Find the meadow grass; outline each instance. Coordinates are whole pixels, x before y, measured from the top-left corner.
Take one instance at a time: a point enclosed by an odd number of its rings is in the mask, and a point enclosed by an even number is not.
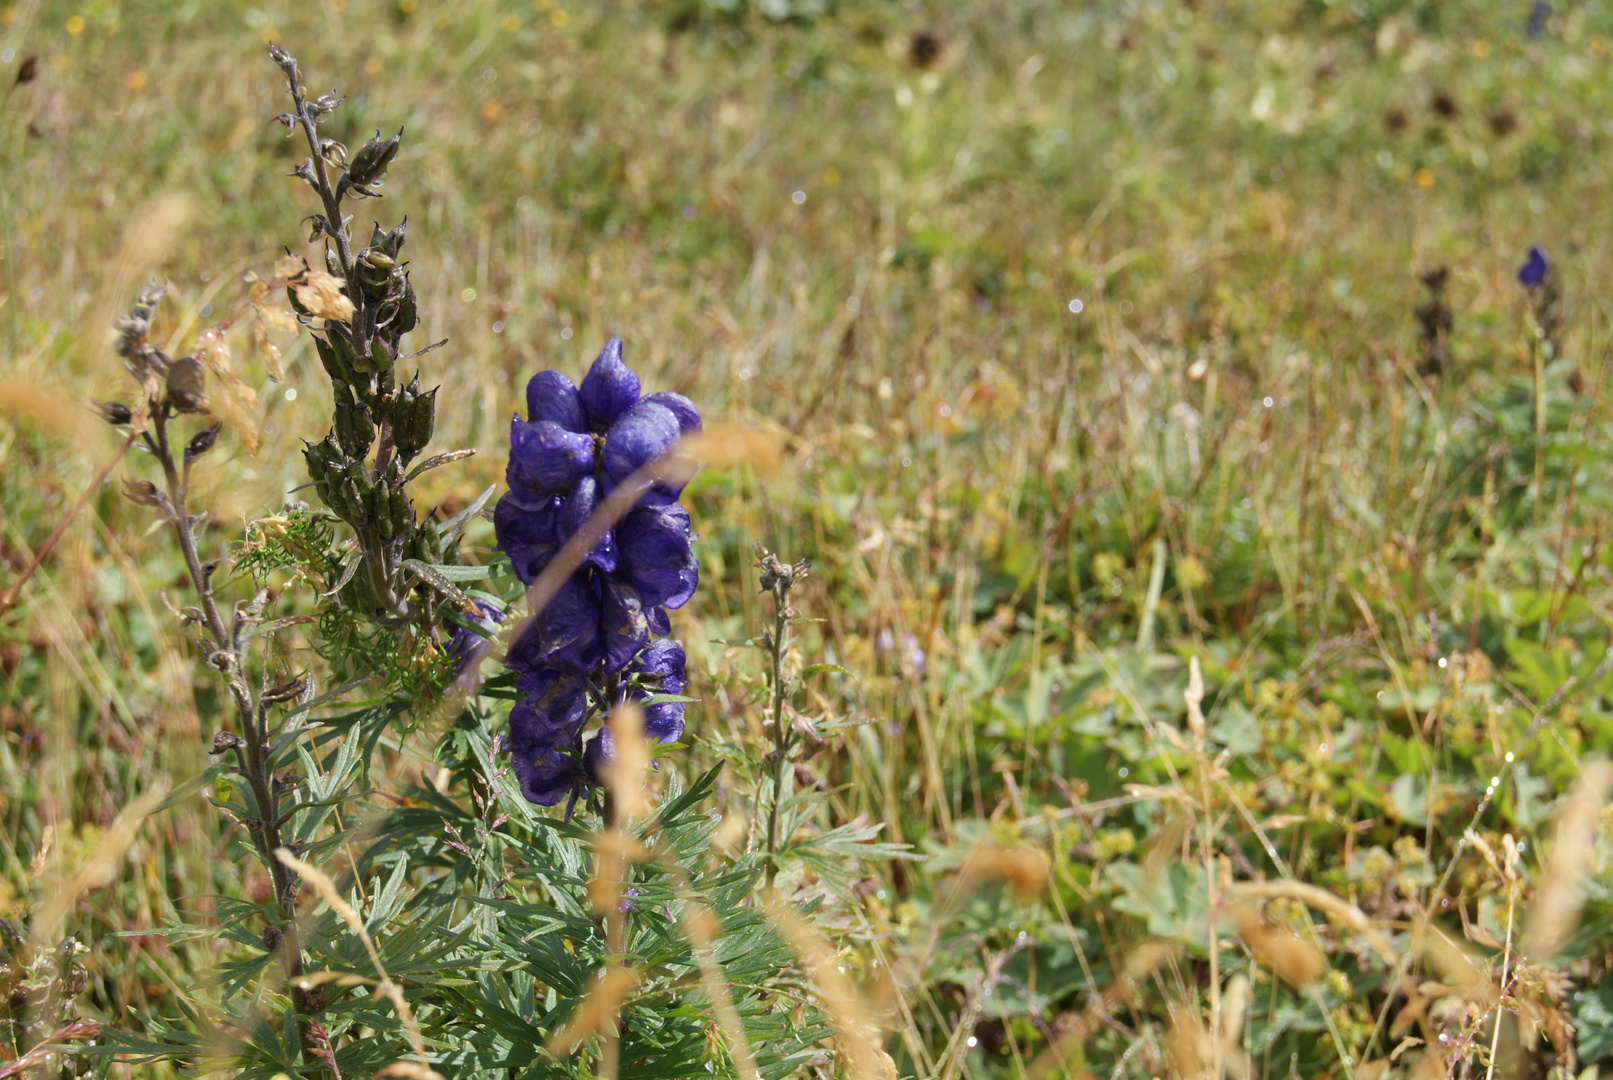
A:
[[[780,440],[777,467],[707,469],[690,487],[705,587],[675,622],[691,656],[691,754],[661,767],[686,778],[767,734],[762,663],[736,646],[770,617],[748,569],[753,542],[810,562],[800,662],[844,665],[799,704],[833,732],[796,781],[828,788],[824,826],[867,819],[923,857],[876,866],[822,922],[887,1030],[901,1076],[1194,1075],[1538,1075],[1613,1059],[1613,895],[1599,758],[1612,743],[1607,523],[1608,173],[1613,7],[1581,3],[1527,34],[1527,5],[1237,3],[850,5],[788,21],[689,5],[332,3],[317,5],[13,5],[0,12],[1,84],[36,56],[38,78],[1,92],[0,529],[9,585],[122,443],[81,406],[121,391],[108,327],[149,275],[172,283],[154,338],[180,348],[245,302],[244,275],[303,245],[296,148],[270,120],[281,88],[263,44],[286,42],[317,81],[348,95],[334,133],[353,144],[388,122],[408,135],[377,217],[410,209],[410,254],[424,321],[413,340],[450,342],[418,363],[440,385],[436,446],[479,453],[424,477],[416,500],[452,512],[503,476],[505,419],[539,367],[579,374],[610,333],[651,381]],[[0,907],[19,917],[59,895],[123,809],[163,782],[199,774],[224,704],[176,629],[184,571],[146,516],[105,483],[0,618]],[[269,887],[221,816],[194,798],[156,816],[73,902],[66,926],[90,947],[83,1014],[132,1026],[190,996],[221,958],[215,940],[134,935]],[[299,440],[323,435],[331,395],[307,335],[280,338],[284,379],[270,380],[241,320],[235,365],[258,395],[259,440],[204,476],[209,542],[219,550],[304,483]],[[1564,297],[1550,352],[1514,274],[1532,243],[1545,246]],[[376,799],[432,769],[430,730],[393,740]],[[746,818],[751,780],[732,770],[718,781],[717,809]],[[1438,293],[1450,324],[1427,346],[1418,309]],[[489,558],[492,529],[470,532],[468,558]],[[1188,704],[1190,658],[1203,668],[1202,703]],[[1552,841],[1557,817],[1593,823]]]

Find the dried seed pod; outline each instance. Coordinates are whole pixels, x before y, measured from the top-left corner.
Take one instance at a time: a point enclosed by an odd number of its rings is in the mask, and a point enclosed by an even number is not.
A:
[[[401,143],[402,128],[396,135],[383,140],[379,131],[353,155],[346,176],[347,183],[355,188],[367,188],[381,180],[387,167],[397,154]]]
[[[196,433],[188,442],[184,452],[184,457],[186,461],[192,460],[204,454],[212,448],[221,429],[223,423],[216,423]]]
[[[182,357],[169,364],[166,376],[167,399],[178,412],[185,413],[201,412],[207,408],[206,373],[204,365],[194,357]]]
[[[162,494],[155,484],[146,480],[126,481],[124,487],[124,494],[132,501],[141,506],[152,507],[158,506],[162,499]]]
[[[131,410],[125,405],[119,402],[111,402],[93,401],[93,405],[102,419],[115,426],[122,426],[130,423],[132,416]]]

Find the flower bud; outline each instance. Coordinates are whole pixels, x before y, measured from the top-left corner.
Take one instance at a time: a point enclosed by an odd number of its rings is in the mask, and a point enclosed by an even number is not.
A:
[[[350,383],[355,381],[354,361],[355,357],[351,346],[345,336],[334,332],[330,332],[323,336],[315,335],[314,339],[321,362],[333,382]]]
[[[159,505],[162,497],[161,492],[152,482],[145,480],[126,481],[124,487],[124,494],[132,501],[142,506],[153,507]]]
[[[418,311],[415,293],[408,275],[404,273],[401,288],[397,296],[398,312],[389,329],[400,335],[410,332],[418,325]]]
[[[368,410],[365,405],[337,400],[335,407],[334,425],[337,439],[342,449],[349,458],[361,459],[366,456],[374,439],[375,429]]]
[[[107,422],[115,426],[127,425],[132,419],[131,410],[124,404],[117,402],[108,402],[94,401],[93,404],[98,414]]]
[[[214,444],[221,428],[222,423],[216,423],[196,433],[189,441],[184,452],[184,458],[188,461],[198,457],[210,450]]]
[[[434,416],[436,388],[425,394],[419,393],[418,378],[417,374],[408,387],[399,392],[391,416],[394,442],[400,451],[406,454],[416,453],[428,445],[434,432]]]
[[[182,413],[198,412],[206,409],[208,404],[205,369],[202,363],[194,357],[181,357],[169,365],[166,377],[167,398],[176,410]]]

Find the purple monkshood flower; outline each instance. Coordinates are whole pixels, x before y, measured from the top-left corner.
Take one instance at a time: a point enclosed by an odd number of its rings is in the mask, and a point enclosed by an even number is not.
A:
[[[1533,289],[1543,284],[1550,270],[1550,265],[1542,248],[1538,246],[1531,247],[1526,260],[1519,268],[1517,274],[1518,281],[1526,288]]]
[[[446,652],[455,659],[456,669],[463,665],[476,645],[494,635],[498,625],[504,621],[504,613],[487,601],[473,600],[477,613],[462,613],[466,621],[479,630],[463,625],[456,626],[446,648]]]
[[[690,518],[677,501],[683,485],[658,482],[643,493],[511,645],[507,662],[524,697],[511,713],[509,744],[517,777],[528,800],[545,805],[576,798],[598,780],[598,766],[613,755],[608,729],[584,739],[590,696],[602,710],[624,699],[643,701],[653,694],[681,694],[685,687],[683,649],[663,636],[671,632],[667,610],[687,603],[699,581]],[[507,491],[493,513],[497,542],[523,583],[532,584],[611,492],[639,470],[666,454],[681,436],[701,430],[700,413],[689,399],[667,391],[643,395],[638,377],[622,362],[620,339],[611,338],[578,387],[559,371],[542,371],[528,382],[526,419],[513,419]],[[683,735],[684,703],[662,702],[644,707],[646,737],[669,744]]]

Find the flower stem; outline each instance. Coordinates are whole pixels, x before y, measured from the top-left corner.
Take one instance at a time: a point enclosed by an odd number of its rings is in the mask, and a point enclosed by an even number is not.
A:
[[[779,822],[789,747],[789,735],[784,716],[785,703],[784,658],[789,648],[789,627],[787,594],[790,582],[785,579],[774,583],[774,619],[769,638],[771,669],[773,748],[770,758],[772,765],[772,801],[769,811],[767,838],[768,865],[766,875],[767,884],[771,887],[776,877]]]

